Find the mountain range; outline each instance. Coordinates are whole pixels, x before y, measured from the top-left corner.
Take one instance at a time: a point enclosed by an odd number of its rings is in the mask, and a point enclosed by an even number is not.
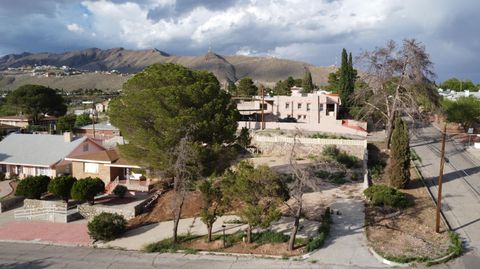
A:
[[[10,54],[0,58],[0,70],[25,66],[43,65],[68,66],[79,70],[92,71],[106,71],[117,70],[123,73],[135,73],[139,72],[149,65],[156,63],[174,63],[183,65],[196,70],[207,70],[213,72],[221,83],[234,82],[246,76],[250,77],[255,81],[271,86],[279,80],[283,80],[290,76],[297,78],[302,78],[306,68],[311,72],[314,83],[321,85],[326,83],[328,74],[335,71],[335,66],[319,67],[304,62],[268,57],[235,55],[223,56],[210,51],[204,55],[196,56],[182,56],[172,55],[156,49],[140,50],[130,50],[122,48],[105,49],[90,48],[88,49],[59,53],[34,53]],[[101,80],[102,76],[90,76],[87,85],[75,76],[65,77],[61,79],[50,78],[20,77],[3,72],[0,76],[0,88],[12,88],[24,83],[32,83],[47,84],[52,87],[59,86],[63,88],[88,88],[100,84],[99,88],[109,86],[113,88],[120,87],[126,79],[125,75],[112,80],[108,83],[91,80]]]

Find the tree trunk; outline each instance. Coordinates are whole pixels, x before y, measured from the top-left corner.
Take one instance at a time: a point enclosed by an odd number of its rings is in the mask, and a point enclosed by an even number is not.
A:
[[[208,242],[211,242],[212,240],[212,231],[213,225],[211,224],[207,224],[208,236]]]
[[[386,143],[387,149],[390,149],[390,145],[391,139],[393,132],[394,123],[395,119],[395,114],[397,113],[392,113],[389,118],[387,125]]]
[[[174,223],[173,230],[173,242],[176,243],[178,242],[178,235],[177,237],[178,231],[178,226],[180,219],[184,201],[184,195],[182,194],[181,200],[179,205],[175,209]]]
[[[247,243],[252,243],[252,228],[250,224],[249,224],[247,228]]]
[[[301,201],[300,204],[295,215],[294,224],[293,228],[292,229],[289,241],[288,248],[289,251],[293,251],[294,250],[296,235],[298,231],[299,227],[299,222],[301,214],[302,206]]]

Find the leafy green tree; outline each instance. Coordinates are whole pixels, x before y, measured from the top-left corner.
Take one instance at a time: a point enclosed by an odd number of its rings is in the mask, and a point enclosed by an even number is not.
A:
[[[77,179],[71,176],[59,176],[50,181],[48,185],[48,191],[56,196],[60,197],[61,198],[66,202],[71,198],[71,190],[73,186]]]
[[[288,81],[286,79],[285,81],[279,80],[275,85],[272,92],[274,96],[283,95],[291,95],[291,89],[290,89]]]
[[[249,129],[243,126],[238,137],[237,138],[237,143],[244,148],[245,148],[250,145],[252,139],[250,135]]]
[[[452,78],[445,80],[441,85],[440,83],[440,88],[453,90],[456,91],[462,91],[467,90],[474,91],[478,91],[479,88],[470,80],[460,80],[456,78]]]
[[[303,93],[309,93],[313,92],[314,88],[313,82],[312,78],[311,73],[307,68],[305,68],[305,72],[302,84],[303,89]]]
[[[232,95],[236,94],[237,90],[237,88],[236,84],[230,81],[228,83],[227,89],[228,93]]]
[[[476,123],[480,122],[480,100],[474,97],[470,96],[471,97],[461,97],[454,101],[446,99],[442,101],[442,106],[445,112],[447,119],[447,121],[452,122],[460,123],[466,130],[471,127]]]
[[[40,199],[43,193],[47,192],[48,186],[50,181],[50,177],[42,175],[38,176],[30,176],[25,178],[21,180],[17,186],[15,195],[19,196],[23,196],[29,199]]]
[[[201,219],[207,227],[208,235],[208,242],[212,241],[212,231],[213,225],[217,219],[223,215],[225,211],[225,207],[224,203],[223,194],[220,187],[218,186],[217,182],[213,182],[213,179],[206,179],[199,185],[199,189],[201,193],[202,197],[202,206],[200,214]]]
[[[61,133],[69,131],[72,131],[75,126],[76,121],[77,117],[75,114],[68,114],[61,117],[59,117],[56,125],[57,131]]]
[[[88,114],[84,113],[76,117],[75,123],[75,127],[81,127],[85,126],[89,124],[92,124],[93,121],[92,120]]]
[[[332,92],[333,93],[338,93],[339,89],[339,80],[338,75],[339,71],[335,72],[329,73],[328,77],[327,84],[324,88],[327,90]]]
[[[223,188],[224,196],[234,200],[243,205],[238,210],[238,214],[242,220],[248,224],[247,231],[247,242],[252,243],[252,229],[256,227],[266,228],[274,221],[279,219],[281,215],[278,207],[282,200],[281,192],[282,188],[279,177],[267,166],[263,165],[256,168],[250,163],[246,161],[241,161],[235,171],[228,171],[225,176],[223,182]]]
[[[166,171],[175,176],[173,165],[176,161],[177,156],[172,149],[176,149],[182,139],[188,135],[199,156],[200,161],[199,165],[202,169],[201,173],[207,176],[214,172],[221,173],[226,165],[220,166],[219,163],[228,163],[227,156],[232,153],[230,145],[234,143],[239,113],[229,94],[221,89],[218,81],[212,73],[204,71],[195,71],[179,65],[171,64],[154,64],[127,81],[124,86],[123,95],[112,100],[109,107],[109,114],[112,124],[118,127],[129,143],[120,147],[120,151],[128,158],[134,159],[140,164],[155,171]]]
[[[64,115],[67,111],[67,106],[65,105],[65,101],[62,96],[52,89],[41,85],[31,85],[29,84],[21,86],[7,95],[6,99],[9,106],[17,108],[21,112],[31,117],[34,123],[37,123],[41,114],[49,114],[57,116]]]
[[[94,197],[99,194],[105,192],[105,185],[103,181],[98,178],[94,178],[88,177],[83,179],[77,180],[73,185],[71,191],[71,197],[75,200],[87,200],[90,204],[94,205]]]
[[[240,80],[237,87],[236,95],[239,96],[254,96],[259,94],[257,86],[256,87],[252,79],[248,77],[245,77],[241,79]]]
[[[396,118],[395,124],[392,136],[390,157],[388,167],[387,169],[391,186],[397,188],[406,188],[410,180],[410,174],[409,170],[410,166],[410,153],[409,136],[408,129],[406,123],[400,118]]]

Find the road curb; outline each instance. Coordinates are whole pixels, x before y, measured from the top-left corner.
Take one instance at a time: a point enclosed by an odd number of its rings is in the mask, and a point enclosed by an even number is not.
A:
[[[0,242],[7,243],[11,243],[30,244],[47,245],[52,246],[71,247],[75,247],[94,248],[92,245],[71,244],[59,243],[52,242],[48,241],[32,240],[0,240]]]
[[[453,252],[450,253],[446,255],[427,262],[414,262],[416,261],[405,263],[401,263],[389,260],[385,258],[374,250],[372,247],[369,247],[369,250],[376,259],[381,262],[387,265],[394,267],[410,267],[414,265],[415,264],[420,264],[428,266],[446,262],[447,261],[454,257],[455,253]]]

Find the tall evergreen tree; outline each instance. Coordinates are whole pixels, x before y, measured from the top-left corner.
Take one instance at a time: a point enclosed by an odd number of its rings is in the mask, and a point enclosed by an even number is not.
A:
[[[339,72],[339,78],[338,87],[340,98],[342,103],[343,111],[348,112],[352,104],[352,98],[351,96],[353,92],[354,88],[356,73],[353,67],[352,54],[348,55],[345,47],[342,51],[342,59],[341,66]]]
[[[408,184],[410,180],[410,171],[409,173],[410,161],[409,134],[405,121],[400,118],[396,118],[395,124],[392,136],[390,158],[388,170],[388,174],[390,179],[390,186],[397,188],[405,188]]]
[[[303,93],[309,93],[313,92],[314,88],[313,82],[312,78],[311,73],[308,69],[309,68],[305,68],[305,72],[302,85],[303,91]]]

